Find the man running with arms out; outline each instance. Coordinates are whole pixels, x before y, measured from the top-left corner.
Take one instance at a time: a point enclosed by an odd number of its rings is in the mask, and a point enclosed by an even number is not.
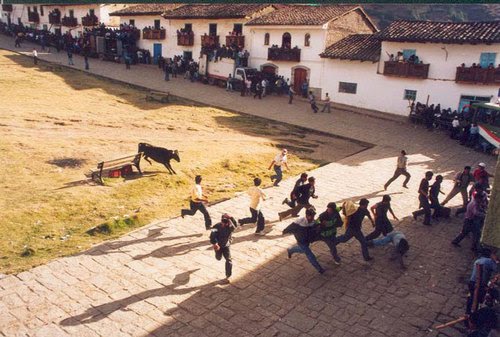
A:
[[[388,195],[383,195],[382,201],[372,206],[370,209],[375,219],[375,228],[373,232],[366,236],[366,240],[373,240],[379,237],[381,234],[385,236],[389,233],[393,231],[393,227],[387,216],[387,212],[390,212],[395,221],[400,221],[395,215],[391,207],[391,197]]]
[[[268,197],[266,195],[259,186],[261,185],[261,178],[254,178],[254,186],[249,188],[248,193],[251,199],[250,203],[250,207],[251,217],[244,218],[237,220],[240,226],[245,224],[252,223],[257,223],[257,228],[255,234],[260,235],[264,235],[263,231],[265,224],[265,220],[263,215],[261,211],[261,207],[262,201]]]
[[[220,222],[213,226],[210,236],[210,242],[213,246],[215,252],[215,256],[217,260],[221,260],[223,256],[225,260],[225,268],[226,282],[229,283],[229,279],[232,274],[232,262],[230,250],[230,246],[232,239],[232,233],[235,229],[237,225],[235,219],[231,216],[227,214],[223,214]]]
[[[462,207],[465,211],[468,201],[468,187],[470,183],[474,182],[474,177],[471,173],[471,166],[465,166],[462,172],[457,173],[454,179],[454,186],[448,195],[443,201],[440,206],[446,205],[450,200],[460,193],[462,197]]]
[[[270,165],[268,169],[274,168],[274,170],[276,174],[271,176],[271,181],[274,181],[274,186],[279,186],[279,182],[283,179],[282,172],[282,167],[284,165],[288,171],[290,169],[289,168],[287,164],[287,149],[283,149],[281,153],[276,156]]]
[[[195,178],[195,184],[191,190],[190,209],[181,209],[181,216],[183,219],[186,214],[191,216],[195,214],[198,210],[204,215],[205,225],[206,229],[209,230],[211,226],[211,219],[209,214],[204,204],[208,202],[207,196],[203,194],[201,184],[202,178],[199,174]]]
[[[397,163],[397,167],[394,173],[393,177],[392,177],[388,180],[384,186],[384,190],[388,190],[387,189],[392,182],[397,179],[400,175],[404,175],[406,178],[403,183],[403,187],[406,188],[411,176],[408,172],[407,169],[407,164],[408,158],[407,158],[405,150],[402,150],[400,155],[398,156]]]

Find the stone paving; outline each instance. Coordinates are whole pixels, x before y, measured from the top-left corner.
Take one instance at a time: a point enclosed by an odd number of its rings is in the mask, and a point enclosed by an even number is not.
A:
[[[362,261],[359,245],[355,240],[339,247],[342,265],[334,265],[324,243],[315,243],[312,248],[327,271],[324,275],[317,274],[302,254],[287,259],[286,250],[295,240],[289,236],[282,236],[280,231],[292,221],[278,221],[277,212],[283,209],[281,201],[294,184],[291,176],[278,187],[266,190],[270,198],[264,203],[263,212],[269,222],[266,236],[255,236],[251,225],[237,230],[232,248],[234,266],[232,283],[226,286],[220,282],[224,275],[224,262],[215,260],[201,217],[166,219],[149,225],[117,240],[106,242],[80,254],[59,259],[26,272],[0,279],[0,336],[20,336],[157,336],[399,336],[463,336],[458,329],[447,329],[437,333],[432,327],[438,322],[443,322],[463,314],[465,281],[473,257],[465,241],[460,250],[451,246],[448,241],[461,229],[461,218],[455,218],[427,227],[411,219],[411,211],[418,206],[416,190],[424,171],[431,170],[445,176],[444,191],[450,191],[452,173],[466,165],[483,161],[493,168],[495,159],[460,146],[441,133],[428,131],[403,122],[371,117],[337,109],[331,114],[313,114],[305,102],[298,101],[289,107],[284,98],[267,97],[259,101],[220,89],[179,79],[166,83],[155,66],[138,66],[127,72],[122,65],[91,59],[91,72],[186,97],[205,103],[298,125],[373,144],[369,149],[311,172],[317,179],[317,198],[313,203],[321,211],[328,202],[366,197],[374,204],[384,193],[391,193],[395,213],[402,221],[393,223],[408,236],[411,248],[407,260],[408,270],[402,271],[389,261],[389,247],[372,249],[374,262],[367,264]],[[386,192],[381,188],[394,169],[397,153],[404,147],[410,155],[409,171],[412,175],[408,190],[402,188],[398,179]],[[215,220],[226,211],[239,218],[248,214],[248,198],[243,194],[232,199],[212,206],[208,209]],[[42,60],[64,63],[66,54],[38,54]],[[1,36],[0,48],[11,49],[14,41]],[[76,67],[84,65],[80,57],[75,57]],[[25,43],[21,51],[28,52],[30,45]],[[369,224],[365,222],[364,233],[370,232]],[[458,206],[458,196],[449,205]]]

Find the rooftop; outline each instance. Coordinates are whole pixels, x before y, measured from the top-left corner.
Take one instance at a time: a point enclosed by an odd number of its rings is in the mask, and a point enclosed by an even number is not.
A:
[[[169,11],[177,7],[182,6],[181,4],[153,4],[141,4],[135,5],[110,13],[110,16],[128,16],[149,15],[160,15],[167,11]]]
[[[377,34],[377,37],[385,41],[412,42],[456,43],[500,43],[500,21],[484,22],[440,22],[418,21],[410,21],[402,20],[391,23],[388,27]]]
[[[330,21],[361,7],[356,5],[290,5],[288,6],[284,6],[275,11],[249,21],[246,25],[322,25]]]
[[[348,60],[369,61],[376,62],[380,59],[381,45],[381,41],[373,34],[353,34],[355,35],[350,35],[326,48],[324,52],[319,55],[323,58],[342,59]]]
[[[214,19],[221,18],[243,18],[248,17],[261,10],[270,6],[267,4],[195,4],[191,5],[185,5],[167,12],[162,16],[168,19],[199,19],[210,18]]]

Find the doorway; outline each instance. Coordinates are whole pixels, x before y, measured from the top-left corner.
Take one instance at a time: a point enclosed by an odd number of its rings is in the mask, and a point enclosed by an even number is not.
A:
[[[183,53],[183,57],[184,59],[189,61],[192,60],[192,52],[190,51],[184,51]]]
[[[209,35],[212,36],[216,36],[217,34],[217,24],[209,24]]]
[[[294,71],[293,76],[294,80],[293,85],[294,89],[297,94],[301,93],[301,87],[303,83],[307,81],[307,76],[308,72],[306,69],[302,68],[295,68]]]
[[[162,44],[160,43],[155,43],[153,46],[153,60],[154,64],[158,64],[158,60],[162,55]]]

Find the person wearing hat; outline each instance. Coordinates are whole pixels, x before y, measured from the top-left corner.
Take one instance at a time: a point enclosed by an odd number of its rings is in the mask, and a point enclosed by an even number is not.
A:
[[[477,168],[475,169],[473,173],[474,181],[481,186],[484,191],[486,191],[490,188],[489,181],[489,177],[493,177],[493,175],[487,172],[486,169],[486,164],[482,162],[480,163],[479,163]]]
[[[274,182],[273,186],[279,186],[279,182],[281,181],[283,177],[282,172],[282,166],[285,166],[289,171],[289,168],[287,164],[287,154],[288,152],[286,148],[284,148],[281,153],[277,155],[271,163],[268,169],[274,168],[275,174],[270,177],[272,182],[273,180]]]
[[[226,280],[228,281],[232,274],[232,262],[230,250],[230,246],[232,239],[232,233],[235,229],[237,225],[236,221],[233,217],[226,213],[221,216],[221,221],[212,227],[210,237],[210,242],[212,245],[215,252],[215,257],[217,260],[221,260],[223,256],[225,260],[225,270]]]
[[[453,198],[459,193],[461,194],[463,203],[462,206],[465,210],[468,200],[468,186],[474,181],[474,177],[471,173],[471,166],[465,166],[462,172],[457,173],[454,179],[454,186],[447,196],[441,204],[441,207],[445,205]]]
[[[321,274],[325,273],[325,269],[319,264],[315,255],[310,248],[310,243],[312,242],[313,234],[314,229],[312,228],[316,223],[315,218],[316,212],[313,207],[306,209],[306,216],[295,221],[283,231],[284,234],[293,233],[298,244],[288,249],[287,250],[288,254],[288,258],[291,258],[293,254],[298,253],[305,254],[312,266]]]
[[[261,207],[262,201],[268,197],[266,195],[259,186],[261,185],[261,178],[254,178],[254,186],[250,187],[248,191],[251,201],[250,202],[250,207],[251,217],[244,218],[237,220],[240,226],[245,224],[252,223],[257,223],[257,226],[255,234],[259,235],[263,235],[263,232],[265,224],[265,219],[261,211]]]
[[[297,196],[297,202],[296,206],[292,208],[282,212],[277,213],[280,221],[287,217],[291,215],[294,216],[298,216],[299,212],[304,208],[312,207],[309,201],[310,198],[318,198],[315,194],[315,177],[308,177],[308,183],[301,186],[297,188],[296,192]]]
[[[322,241],[326,243],[334,260],[335,264],[339,265],[341,260],[338,255],[336,247],[336,240],[337,228],[342,227],[343,223],[340,215],[336,205],[334,202],[330,202],[327,206],[327,210],[321,213],[316,221],[318,225],[313,241]]]
[[[370,208],[375,220],[375,228],[373,232],[366,236],[366,240],[373,240],[380,236],[381,234],[385,236],[389,233],[393,231],[393,227],[389,219],[388,220],[387,212],[390,212],[395,221],[400,221],[395,215],[391,207],[391,197],[388,195],[384,195],[381,202],[377,203]]]
[[[362,254],[365,261],[369,261],[373,259],[369,254],[367,242],[363,234],[361,229],[363,220],[365,216],[369,218],[373,226],[375,226],[374,222],[367,208],[369,203],[367,199],[364,198],[359,201],[359,206],[355,212],[351,213],[348,209],[347,202],[344,203],[342,207],[342,211],[345,217],[346,233],[336,238],[336,244],[348,242],[353,236],[360,243],[361,247]]]

